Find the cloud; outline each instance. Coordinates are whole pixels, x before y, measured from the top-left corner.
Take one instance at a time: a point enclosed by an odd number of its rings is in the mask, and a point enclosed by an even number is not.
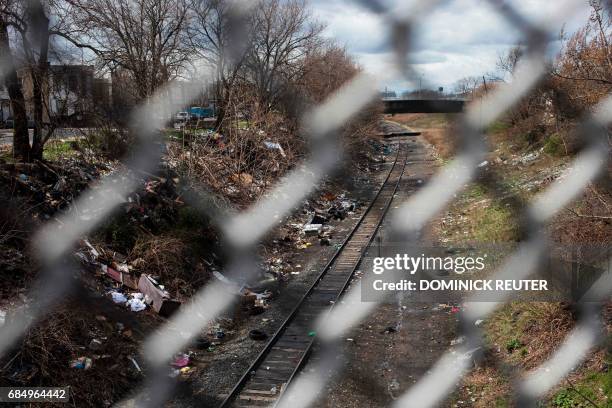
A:
[[[419,77],[408,81],[402,79],[390,80],[380,85],[401,90],[419,87],[418,83],[424,81],[431,87],[443,86],[447,88],[461,78],[467,76],[478,76],[494,72],[497,59],[522,40],[521,31],[503,17],[487,0],[455,0],[442,3],[417,23],[412,51],[408,57]],[[364,69],[377,77],[389,72],[389,64],[392,58],[388,40],[388,24],[384,19],[350,0],[311,0],[311,5],[315,16],[327,25],[325,35],[336,40],[354,54]],[[510,0],[511,4],[529,21],[549,21],[548,17],[562,9],[561,2],[542,0]],[[579,5],[569,16],[566,31],[572,32],[587,20],[588,10],[587,3],[577,0]],[[386,0],[388,6],[398,5],[406,0]],[[560,31],[561,26],[554,29]]]

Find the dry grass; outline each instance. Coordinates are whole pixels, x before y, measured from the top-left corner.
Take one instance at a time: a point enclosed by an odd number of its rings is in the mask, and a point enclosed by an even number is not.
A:
[[[129,257],[137,267],[137,272],[150,274],[157,277],[172,294],[188,296],[202,284],[205,277],[194,265],[191,258],[187,241],[184,237],[168,236],[141,236],[137,241]],[[140,258],[146,262],[135,261]]]
[[[537,366],[553,353],[556,348],[560,345],[561,341],[551,341],[551,339],[563,339],[575,324],[570,309],[564,303],[532,302],[533,303],[513,302],[506,305],[495,314],[486,325],[485,329],[488,343],[496,352],[498,357],[503,361],[510,364],[516,364],[527,370]]]
[[[475,408],[486,408],[502,406],[504,401],[506,401],[511,392],[511,387],[509,381],[501,375],[495,367],[486,365],[478,367],[471,371],[463,378],[462,383],[454,399],[458,401],[464,401],[463,406],[467,406]]]
[[[439,156],[444,159],[451,157],[454,153],[456,146],[456,141],[453,136],[455,132],[452,122],[453,116],[442,114],[427,114],[418,113],[414,114],[407,114],[387,115],[387,120],[407,126],[415,131],[420,131],[427,142],[434,146]]]
[[[133,388],[141,377],[133,368],[128,356],[137,356],[137,347],[135,342],[118,331],[112,323],[89,311],[85,311],[76,304],[66,304],[51,313],[42,321],[28,331],[20,342],[2,359],[0,375],[2,383],[20,386],[71,386],[71,402],[76,406],[108,406]],[[92,368],[86,370],[78,369],[70,367],[71,360],[85,355],[93,360]],[[102,349],[94,351],[87,347],[92,338],[102,339]]]
[[[581,198],[574,205],[558,215],[553,221],[549,227],[551,234],[557,242],[568,245],[595,243],[601,243],[605,244],[609,243],[612,236],[612,195],[605,186],[590,185]]]

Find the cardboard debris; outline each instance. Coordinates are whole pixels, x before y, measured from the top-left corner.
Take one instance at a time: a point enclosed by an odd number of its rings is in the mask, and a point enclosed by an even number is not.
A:
[[[180,307],[181,303],[178,301],[171,299],[168,292],[160,288],[156,281],[147,274],[141,274],[138,284],[138,290],[144,294],[145,298],[145,303],[147,303],[160,315],[164,317],[168,317],[171,315]]]
[[[111,267],[101,263],[100,267],[102,272],[117,282],[129,288],[134,289],[138,289],[138,279],[129,272],[123,272]]]
[[[81,260],[82,263],[91,268],[98,268],[101,272],[117,282],[131,289],[138,290],[138,278],[132,274],[126,262],[126,257],[116,252],[97,250],[87,239],[81,240],[82,249],[75,254],[77,258]]]

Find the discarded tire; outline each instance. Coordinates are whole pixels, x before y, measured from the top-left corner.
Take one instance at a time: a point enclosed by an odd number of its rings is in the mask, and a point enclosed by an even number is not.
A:
[[[260,306],[254,306],[249,309],[249,314],[253,316],[255,315],[259,315],[265,312],[265,308]]]
[[[268,335],[264,332],[260,330],[254,329],[249,332],[249,337],[254,340],[259,341],[260,341],[264,340],[268,338]]]
[[[207,339],[203,338],[198,338],[195,343],[196,347],[199,349],[203,350],[207,349],[211,346],[211,342]]]

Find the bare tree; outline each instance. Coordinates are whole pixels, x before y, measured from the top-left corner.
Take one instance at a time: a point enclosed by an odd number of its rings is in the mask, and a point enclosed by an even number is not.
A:
[[[557,63],[553,68],[553,75],[563,79],[590,82],[608,87],[612,84],[612,48],[610,44],[612,40],[612,18],[608,9],[603,6],[601,0],[590,0],[591,10],[591,15],[587,24],[572,35],[567,41],[558,59]]]
[[[303,59],[314,49],[322,43],[321,33],[325,27],[314,20],[306,6],[305,0],[260,0],[253,17],[253,41],[246,61],[247,77],[253,84],[262,104],[267,108],[273,107],[281,94],[286,83],[298,80],[304,73]]]
[[[226,0],[193,0],[191,7],[193,15],[187,30],[187,37],[197,56],[205,62],[214,74],[214,81],[215,97],[217,105],[217,128],[221,127],[224,119],[227,105],[231,103],[231,93],[238,79],[245,60],[246,50],[250,42],[250,20],[242,13],[235,9],[235,4]],[[241,41],[237,41],[237,37],[241,37]]]
[[[558,119],[568,119],[572,120],[585,109],[595,104],[609,93],[612,89],[612,17],[608,8],[604,7],[601,0],[590,0],[591,10],[591,16],[586,24],[566,39],[562,36],[564,43],[563,48],[551,68],[551,90]]]
[[[499,79],[503,80],[508,76],[513,76],[517,65],[519,61],[523,55],[523,48],[520,44],[513,47],[505,54],[498,56],[498,60],[496,63],[496,69],[503,75]]]
[[[64,11],[73,18],[70,29],[59,34],[78,47],[90,50],[111,70],[122,70],[128,73],[138,99],[142,100],[150,97],[159,86],[176,77],[190,57],[184,42],[184,29],[187,23],[188,9],[187,0],[65,0],[67,5]]]
[[[464,77],[457,81],[454,87],[456,93],[461,95],[465,97],[469,97],[473,96],[474,91],[482,84],[482,79],[478,77]]]
[[[346,49],[330,42],[310,51],[302,63],[303,74],[297,81],[301,89],[301,93],[305,94],[308,99],[316,103],[320,103],[331,94],[336,91],[345,83],[353,77],[359,72],[358,66],[354,59],[349,55]]]

